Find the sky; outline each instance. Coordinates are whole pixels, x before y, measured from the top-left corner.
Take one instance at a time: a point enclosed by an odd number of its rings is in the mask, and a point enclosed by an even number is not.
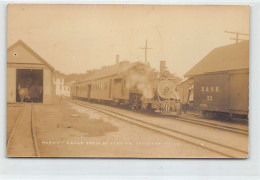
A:
[[[249,6],[202,6],[158,5],[50,5],[13,4],[8,6],[7,23],[7,48],[18,40],[22,40],[53,66],[56,69],[66,74],[73,73],[83,73],[90,69],[99,68],[105,65],[111,65],[115,63],[117,53],[120,57],[120,61],[127,60],[131,62],[138,61],[144,62],[144,52],[143,48],[147,39],[148,46],[153,49],[148,50],[148,61],[153,68],[159,70],[159,65],[161,60],[165,60],[169,70],[181,77],[212,50],[217,47],[233,43],[236,43],[232,39],[236,35],[225,33],[225,30],[244,33],[249,33]],[[240,38],[247,39],[250,37],[244,36]]]

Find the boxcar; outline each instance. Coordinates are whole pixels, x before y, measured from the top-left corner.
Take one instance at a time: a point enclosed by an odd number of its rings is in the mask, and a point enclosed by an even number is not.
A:
[[[247,117],[248,111],[249,74],[248,68],[243,70],[237,70],[221,72],[209,73],[201,75],[194,76],[194,85],[195,83],[194,89],[195,93],[194,94],[194,100],[196,109],[201,110],[204,115],[217,116],[222,115]]]

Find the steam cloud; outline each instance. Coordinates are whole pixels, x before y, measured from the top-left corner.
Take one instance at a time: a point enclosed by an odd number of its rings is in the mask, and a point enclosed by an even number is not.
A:
[[[132,89],[135,88],[142,93],[142,98],[150,99],[154,97],[154,92],[153,87],[154,85],[152,79],[153,79],[150,73],[140,73],[132,71],[131,70],[127,76],[126,82],[126,86],[128,89]]]

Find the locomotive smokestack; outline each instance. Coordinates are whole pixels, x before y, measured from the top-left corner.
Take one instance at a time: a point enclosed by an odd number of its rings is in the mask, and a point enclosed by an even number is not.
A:
[[[116,55],[116,63],[118,66],[119,62],[119,55]]]
[[[160,77],[162,77],[162,75],[166,68],[166,61],[160,61]]]

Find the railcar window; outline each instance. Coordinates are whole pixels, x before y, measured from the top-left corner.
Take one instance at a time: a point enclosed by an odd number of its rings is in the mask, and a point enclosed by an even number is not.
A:
[[[120,83],[121,81],[121,79],[114,79],[115,84],[116,83]]]

